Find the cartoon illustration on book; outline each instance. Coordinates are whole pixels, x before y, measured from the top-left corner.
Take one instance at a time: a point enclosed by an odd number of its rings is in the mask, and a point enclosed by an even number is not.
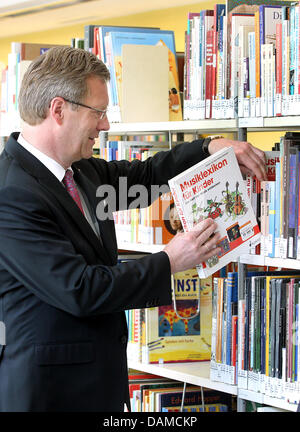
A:
[[[239,188],[239,184],[240,183],[236,182],[236,187],[235,191],[229,192],[228,187],[229,187],[229,183],[227,180],[226,185],[226,191],[222,191],[223,198],[222,201],[225,205],[225,213],[230,217],[234,219],[238,216],[246,214],[247,211],[245,203],[243,199],[242,200],[242,195],[238,189]]]
[[[197,308],[197,302],[194,300],[177,300],[177,306],[178,314],[171,305],[159,307],[159,336],[176,336],[193,335],[200,334],[199,313],[193,318],[189,319],[191,317],[196,314]]]
[[[206,277],[235,259],[242,253],[247,253],[249,247],[260,243],[260,231],[247,191],[236,157],[232,148],[228,147],[217,152],[178,175],[169,181],[170,188],[185,232],[192,230],[195,225],[206,218],[211,218],[217,223],[217,232],[221,235],[217,245],[221,248],[216,255],[200,263],[196,267],[199,277]]]

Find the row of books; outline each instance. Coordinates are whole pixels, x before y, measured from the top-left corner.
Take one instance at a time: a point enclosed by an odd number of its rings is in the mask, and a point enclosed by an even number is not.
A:
[[[18,97],[21,84],[24,74],[33,59],[34,59],[52,47],[57,46],[52,44],[46,44],[15,42],[11,42],[11,51],[8,55],[8,64],[6,68],[2,70],[1,80],[0,121],[1,130],[7,135],[15,130],[20,130],[21,126],[21,121],[18,110]]]
[[[255,1],[255,5],[240,5],[228,12],[224,4],[216,4],[213,9],[208,9],[195,13],[189,13],[185,39],[184,110],[184,119],[251,117],[269,117],[285,115],[300,115],[299,62],[299,3],[275,1],[273,5],[269,2]]]
[[[176,55],[174,32],[170,30],[162,30],[152,27],[127,27],[117,26],[87,25],[84,31],[85,48],[92,52],[107,65],[111,74],[111,79],[109,89],[110,96],[109,119],[114,122],[125,121],[157,121],[182,120],[182,109],[179,94],[179,79]],[[133,102],[136,101],[136,107]]]
[[[71,41],[73,46],[80,46],[93,52],[106,63],[111,73],[109,92],[110,99],[109,116],[110,121],[162,121],[188,119],[250,117],[293,115],[300,114],[299,53],[299,5],[286,1],[270,4],[242,5],[228,12],[224,4],[216,4],[214,8],[188,14],[186,37],[183,87],[184,93],[184,116],[182,117],[178,63],[176,55],[174,31],[154,28],[91,25],[85,26],[83,39]],[[22,77],[30,61],[52,46],[48,44],[13,43],[11,52],[8,56],[8,67],[2,72],[1,83],[1,101],[2,123],[11,130],[19,127],[17,100]],[[152,52],[146,48],[158,48]],[[162,73],[164,61],[166,72]],[[151,67],[147,68],[148,61]]]
[[[154,244],[158,245],[168,243],[176,233],[177,226],[174,217],[174,202],[167,186],[160,188],[161,194],[158,198],[158,192],[153,189],[154,199],[152,204],[148,206],[148,195],[145,203],[143,201],[139,190],[128,191],[125,183],[120,189],[123,200],[127,193],[128,199],[140,198],[139,208],[134,208],[127,210],[121,210],[114,213],[116,232],[118,242],[137,243],[145,244],[149,245]],[[94,149],[94,156],[103,158],[108,161],[117,160],[126,160],[130,161],[137,160],[144,161],[149,157],[153,156],[159,151],[164,151],[169,149],[169,142],[149,141],[107,141],[105,147]],[[137,204],[135,199],[135,205]]]
[[[287,132],[280,140],[277,151],[266,152],[268,173],[268,181],[260,182],[255,178],[248,177],[246,181],[247,190],[250,197],[253,208],[260,223],[261,233],[261,243],[259,248],[252,248],[251,253],[258,253],[263,256],[281,258],[299,259],[300,255],[300,250],[299,187],[299,152],[300,135],[294,132],[292,133]]]
[[[178,382],[174,381],[154,375],[131,370],[129,373],[129,385],[131,408],[133,412],[222,412],[232,411],[233,407],[232,397],[223,393],[206,389],[201,389],[200,387],[187,385],[183,400],[183,384]]]
[[[212,380],[221,381],[230,384],[236,384],[237,358],[238,336],[238,295],[237,272],[228,272],[227,278],[214,278],[213,286],[212,309],[212,327],[211,350],[211,370],[210,375]]]
[[[247,272],[240,299],[230,299],[230,278],[224,279],[221,284],[216,282],[216,298],[213,309],[212,352],[211,379],[228,383],[229,371],[227,364],[235,367],[231,384],[237,384],[239,388],[249,390],[294,403],[298,403],[300,396],[300,391],[299,306],[300,275],[293,271],[255,272]]]

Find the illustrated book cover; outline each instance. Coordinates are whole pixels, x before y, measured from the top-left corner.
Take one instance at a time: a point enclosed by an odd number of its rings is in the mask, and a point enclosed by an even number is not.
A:
[[[218,225],[217,231],[222,235],[217,245],[221,248],[219,255],[214,256],[196,266],[200,278],[207,277],[248,251],[250,241],[253,246],[260,241],[260,230],[248,196],[244,181],[235,155],[232,148],[224,148],[170,180],[169,184],[184,231],[188,232],[201,221],[209,217],[216,221]]]
[[[210,360],[211,344],[212,290],[212,277],[207,278],[200,281],[196,268],[176,273],[173,279],[173,304],[145,309],[145,324],[141,323],[141,327],[145,326],[145,339],[142,348],[142,362],[147,363],[161,363],[195,361],[201,361]]]

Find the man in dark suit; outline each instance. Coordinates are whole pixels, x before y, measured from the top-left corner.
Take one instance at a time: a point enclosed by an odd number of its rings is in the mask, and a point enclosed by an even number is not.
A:
[[[167,180],[205,157],[201,140],[176,146],[172,151],[160,153],[144,162],[115,161],[108,163],[103,160],[92,158],[92,148],[99,131],[109,129],[106,111],[108,104],[107,84],[109,73],[103,63],[90,53],[68,47],[52,49],[32,62],[23,79],[19,100],[20,115],[24,122],[21,134],[12,133],[0,158],[0,319],[6,326],[6,345],[0,345],[0,411],[122,411],[128,400],[128,380],[126,356],[127,330],[124,309],[150,307],[171,303],[170,274],[189,268],[217,253],[217,235],[212,236],[217,226],[211,219],[202,222],[190,233],[178,233],[163,251],[137,260],[117,265],[117,245],[112,217],[100,221],[96,217],[96,210],[100,200],[96,195],[97,186],[109,184],[118,192],[120,176],[126,178],[128,188],[135,184],[144,185],[150,191],[150,186],[166,184]],[[230,144],[234,147],[240,163],[263,179],[264,175],[263,153],[247,144],[217,138],[209,144],[209,153]],[[121,208],[117,199],[116,208]]]

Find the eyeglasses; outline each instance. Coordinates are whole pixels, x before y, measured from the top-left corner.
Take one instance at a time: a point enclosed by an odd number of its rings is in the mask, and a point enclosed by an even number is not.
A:
[[[63,98],[66,102],[70,103],[87,108],[95,112],[99,115],[99,119],[102,120],[104,119],[107,113],[107,110],[102,110],[94,108],[90,106],[86,105],[82,103],[77,102]]]

